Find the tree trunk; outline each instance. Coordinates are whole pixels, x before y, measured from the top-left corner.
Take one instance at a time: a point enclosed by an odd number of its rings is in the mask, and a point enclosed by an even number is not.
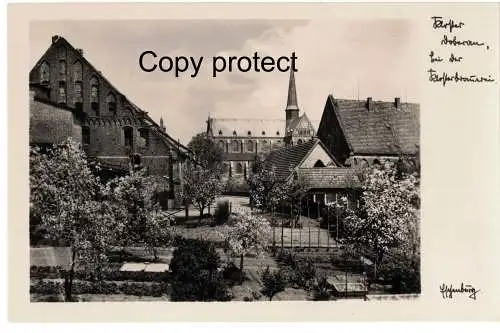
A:
[[[187,221],[189,217],[189,205],[187,204],[185,204],[185,220]]]
[[[242,253],[240,256],[240,282],[243,282],[243,266],[244,256]]]
[[[72,284],[73,282],[75,265],[76,251],[72,250],[72,261],[69,273],[66,275],[65,280],[65,301],[67,302],[71,302],[72,300]]]
[[[201,223],[204,210],[205,207],[203,206],[201,206],[200,210],[199,208],[200,213],[198,221],[200,222],[198,223]]]

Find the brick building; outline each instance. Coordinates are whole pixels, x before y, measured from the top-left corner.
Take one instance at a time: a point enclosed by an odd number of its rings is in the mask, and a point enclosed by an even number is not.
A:
[[[419,157],[420,123],[420,108],[419,104],[401,102],[400,97],[391,102],[375,101],[370,97],[365,101],[340,99],[336,99],[330,94],[326,102],[320,124],[318,128],[318,137],[342,165],[349,166],[357,166],[378,164],[386,160],[395,160],[402,156],[411,156],[415,163],[418,163]]]
[[[223,158],[224,162],[224,177],[231,180],[233,192],[246,192],[246,181],[254,163],[257,154],[262,154],[266,155],[272,151],[285,146],[290,146],[303,143],[315,137],[315,127],[304,112],[300,117],[298,106],[295,79],[293,71],[291,71],[289,81],[287,103],[285,110],[285,119],[273,119],[209,118],[207,122],[207,135],[215,141],[224,152]]]
[[[53,36],[49,47],[29,73],[30,89],[30,144],[39,145],[57,143],[71,137],[80,142],[89,159],[98,160],[104,169],[114,173],[123,173],[133,168],[142,168],[150,175],[168,179],[168,188],[163,192],[172,206],[178,197],[177,193],[181,182],[183,161],[189,156],[189,150],[167,134],[162,119],[158,125],[148,114],[133,103],[107,80],[96,68],[85,59],[83,50],[75,48],[61,36]],[[174,205],[179,205],[178,199]]]

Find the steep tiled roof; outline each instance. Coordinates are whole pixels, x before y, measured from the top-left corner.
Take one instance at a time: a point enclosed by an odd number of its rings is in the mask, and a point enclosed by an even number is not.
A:
[[[334,168],[328,168],[298,168],[298,174],[299,180],[303,181],[306,187],[310,189],[320,189],[329,188],[333,189],[338,188],[346,188],[359,187],[360,183],[358,178],[355,173],[355,169],[349,168],[342,168],[338,167]]]
[[[372,110],[368,110],[366,101],[335,99],[330,95],[328,99],[330,103],[334,103],[334,109],[348,143],[354,154],[382,154],[393,155],[401,153],[412,154],[418,152],[420,130],[419,132],[420,107],[419,104],[407,103],[401,103],[397,109],[394,102],[390,102],[372,101]]]
[[[290,124],[288,129],[293,132],[296,128],[301,127],[305,129],[311,130],[315,132],[317,128],[318,127],[314,127],[314,126],[305,113],[304,113],[299,117],[293,120]]]
[[[314,146],[319,143],[319,139],[313,139],[315,140],[310,140],[304,143],[286,147],[275,150],[271,152],[268,156],[265,161],[266,168],[274,169],[276,174],[277,178],[281,180],[285,180],[290,174],[292,169],[296,168],[299,164],[307,155]]]
[[[285,129],[285,119],[243,119],[221,118],[210,118],[209,120],[212,131],[214,137],[221,136],[233,136],[235,131],[237,136],[269,137],[283,137]],[[220,130],[222,134],[218,134]],[[247,133],[250,132],[250,135]]]

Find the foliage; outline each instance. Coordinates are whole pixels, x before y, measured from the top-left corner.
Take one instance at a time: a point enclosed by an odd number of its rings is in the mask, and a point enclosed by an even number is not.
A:
[[[185,203],[192,203],[199,209],[200,213],[199,221],[201,222],[204,210],[221,194],[224,188],[223,182],[221,182],[219,174],[215,171],[197,164],[189,164],[185,169],[183,177],[183,188],[182,195]]]
[[[230,208],[229,201],[225,200],[226,201],[218,202],[217,205],[214,215],[214,219],[215,225],[221,225],[227,222],[228,222],[230,215]]]
[[[263,272],[261,277],[263,285],[262,293],[269,298],[270,301],[272,301],[272,298],[278,293],[285,290],[286,285],[286,281],[280,269],[277,271],[271,272],[268,265],[267,267]]]
[[[243,260],[244,256],[249,254],[259,256],[263,254],[268,243],[270,232],[270,224],[265,218],[248,212],[240,212],[234,218],[231,225],[224,230],[224,238],[227,245],[227,248],[232,255],[240,256],[240,270],[243,271]]]
[[[213,245],[209,242],[198,240],[185,240],[179,244],[174,253],[170,265],[172,282],[171,287],[171,297],[173,301],[225,301],[230,299],[230,297],[227,286],[218,270],[220,263],[220,258]]]
[[[57,146],[50,147],[43,151],[36,147],[30,149],[30,200],[31,214],[40,220],[40,226],[45,237],[70,248],[71,254],[71,261],[65,283],[65,294],[67,300],[71,300],[71,293],[74,268],[77,262],[81,265],[85,265],[92,271],[99,274],[106,262],[106,250],[119,238],[123,228],[120,220],[117,216],[118,212],[114,203],[105,200],[102,187],[98,179],[94,176],[83,152],[78,145],[71,138]]]
[[[266,210],[270,212],[275,211],[281,206],[293,206],[293,215],[299,216],[301,207],[300,200],[305,193],[304,185],[300,180],[295,177],[286,182],[277,178],[275,171],[266,166],[263,161],[257,160],[252,173],[247,180],[249,187],[250,200],[255,207]]]
[[[314,299],[319,301],[322,300],[329,300],[331,295],[330,292],[330,286],[327,280],[326,276],[321,276],[317,281],[315,285],[314,294]]]
[[[212,170],[216,170],[220,172],[222,159],[223,159],[223,150],[218,146],[215,143],[211,138],[204,133],[200,133],[195,135],[188,144],[188,148],[192,151],[195,156],[198,163],[204,167]]]
[[[100,281],[96,282],[76,280],[74,283],[74,294],[120,294],[142,296],[147,296],[160,297],[163,295],[168,293],[168,284],[163,282],[151,282],[147,283],[141,282],[128,282]],[[49,295],[57,295],[61,293],[63,289],[63,282],[56,280],[38,280],[30,284],[30,293],[33,293]]]
[[[367,172],[363,187],[362,209],[357,212],[351,212],[345,220],[347,236],[349,242],[360,248],[366,247],[374,252],[375,263],[379,268],[387,251],[398,250],[408,262],[414,261],[419,252],[419,210],[420,206],[419,187],[419,179],[418,174],[399,174],[396,167],[388,165],[379,168],[375,168]]]
[[[150,177],[139,171],[131,174],[127,176],[114,179],[106,184],[106,193],[109,199],[117,205],[122,213],[120,217],[125,228],[125,233],[126,237],[121,237],[121,246],[140,244],[157,258],[157,248],[170,246],[173,240],[170,226],[173,222],[173,218],[165,212],[161,211],[159,203],[155,199],[157,194],[165,184],[163,184],[157,179]]]

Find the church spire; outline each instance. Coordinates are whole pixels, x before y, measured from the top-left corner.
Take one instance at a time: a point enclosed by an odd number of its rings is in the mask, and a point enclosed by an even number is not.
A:
[[[293,68],[292,70],[291,68],[290,73],[287,103],[286,110],[299,110],[298,106],[296,88],[294,74]]]

